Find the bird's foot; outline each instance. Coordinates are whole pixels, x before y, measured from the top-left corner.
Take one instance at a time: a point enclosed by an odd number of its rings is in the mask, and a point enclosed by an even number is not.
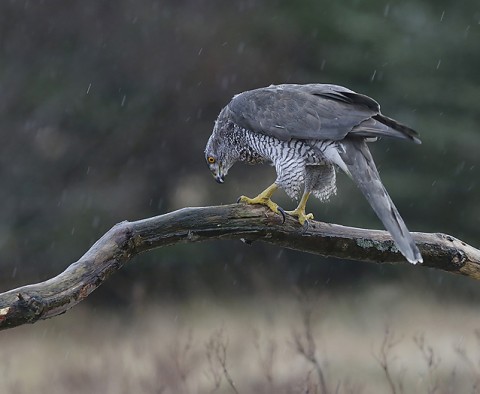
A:
[[[238,203],[240,202],[248,204],[258,204],[266,206],[273,212],[277,214],[281,214],[285,221],[285,211],[275,203],[268,197],[262,196],[262,194],[261,194],[254,198],[250,198],[245,196],[240,196],[237,201]]]
[[[292,216],[297,217],[300,224],[303,225],[309,220],[313,220],[314,218],[313,214],[312,213],[306,214],[304,209],[298,209],[298,208],[292,211],[286,211],[284,212]]]
[[[238,202],[242,202],[248,204],[255,205],[253,204],[258,204],[266,206],[272,211],[278,214],[279,212],[280,214],[278,205],[275,203],[269,198],[260,195],[254,198],[250,198],[245,196],[240,196],[237,201]]]

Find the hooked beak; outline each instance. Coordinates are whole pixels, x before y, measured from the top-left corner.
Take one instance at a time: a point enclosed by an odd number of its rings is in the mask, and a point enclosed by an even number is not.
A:
[[[216,182],[220,184],[224,183],[224,175],[222,174],[217,174],[215,177]]]
[[[222,166],[218,163],[214,163],[209,165],[210,170],[216,182],[220,184],[224,183],[225,176],[228,171],[224,171]]]

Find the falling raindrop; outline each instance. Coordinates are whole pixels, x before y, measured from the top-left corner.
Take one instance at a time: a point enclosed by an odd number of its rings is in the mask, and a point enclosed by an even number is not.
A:
[[[390,5],[391,4],[387,3],[384,9],[384,17],[388,17],[390,10]]]
[[[93,228],[97,228],[98,227],[100,223],[100,219],[99,216],[94,216],[93,220],[92,221],[92,226]]]
[[[459,175],[464,169],[465,165],[465,161],[463,161],[459,163],[456,167],[454,171],[455,176],[456,175]]]

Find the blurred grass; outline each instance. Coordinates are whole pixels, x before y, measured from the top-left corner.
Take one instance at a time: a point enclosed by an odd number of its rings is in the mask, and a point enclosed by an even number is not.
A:
[[[84,304],[57,318],[4,332],[0,336],[2,393],[210,393],[233,393],[233,389],[227,383],[214,350],[226,346],[225,365],[239,393],[293,393],[320,392],[318,378],[312,365],[295,348],[294,331],[305,342],[305,328],[302,322],[302,308],[308,304],[313,311],[310,329],[316,345],[316,355],[331,393],[389,393],[389,386],[379,362],[382,343],[386,340],[393,344],[386,356],[395,385],[401,384],[405,393],[454,393],[471,392],[480,379],[480,344],[479,340],[480,318],[476,305],[454,302],[441,302],[430,295],[427,289],[414,291],[409,284],[364,286],[362,291],[329,291],[322,294],[311,294],[299,303],[296,293],[272,294],[230,299],[198,296],[182,302],[167,302],[147,305],[140,303],[114,309],[90,308]]]

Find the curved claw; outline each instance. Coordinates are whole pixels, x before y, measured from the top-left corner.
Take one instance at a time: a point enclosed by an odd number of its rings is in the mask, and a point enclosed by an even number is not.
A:
[[[306,222],[308,227],[308,221],[315,218],[314,217],[313,214],[309,213],[310,214],[304,214],[306,213],[302,210],[297,208],[298,209],[296,209],[292,211],[286,211],[286,213],[292,216],[296,217],[301,225],[305,225]]]
[[[303,224],[303,234],[304,234],[308,231],[310,224],[310,222],[307,218]]]
[[[282,218],[282,224],[284,224],[286,219],[286,211],[282,208],[279,206],[277,206],[277,209],[280,214],[281,214]]]

